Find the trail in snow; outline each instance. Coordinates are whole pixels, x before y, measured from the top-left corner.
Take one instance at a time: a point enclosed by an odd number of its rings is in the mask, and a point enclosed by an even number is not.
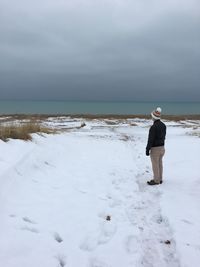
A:
[[[121,141],[124,141],[124,146],[132,150],[133,162],[137,168],[137,172],[130,170],[129,176],[123,177],[127,174],[124,171],[122,174],[113,172],[112,186],[108,194],[108,209],[112,215],[112,213],[116,214],[118,223],[123,217],[124,212],[128,220],[131,224],[133,229],[133,234],[127,235],[124,245],[128,254],[135,255],[130,263],[135,265],[133,266],[156,267],[165,266],[176,267],[180,266],[176,253],[176,245],[167,218],[163,218],[159,204],[160,200],[160,193],[158,188],[151,188],[146,185],[146,182],[149,177],[151,171],[148,164],[144,165],[143,152],[144,141],[139,137],[125,133],[119,132],[115,129],[111,129]],[[110,228],[108,232],[101,228],[88,235],[81,246],[81,249],[92,251],[96,249],[98,245],[108,242],[117,231],[115,223],[106,222],[102,225],[105,228],[109,226]],[[138,186],[134,187],[134,182],[135,178]],[[101,239],[105,239],[105,242],[101,242]],[[168,240],[170,240],[170,244],[166,244]],[[117,212],[112,211],[117,208]]]
[[[160,201],[161,195],[159,187],[149,187],[145,182],[150,179],[151,170],[149,164],[145,164],[144,157],[145,139],[140,135],[138,136],[133,134],[131,135],[126,133],[128,145],[129,144],[133,152],[133,160],[137,166],[136,181],[139,187],[133,191],[131,195],[126,196],[126,207],[127,216],[133,226],[138,227],[139,231],[137,236],[129,236],[127,240],[127,250],[131,253],[138,252],[138,247],[141,255],[135,266],[154,267],[166,266],[175,267],[180,266],[176,251],[176,244],[168,220],[162,216],[162,212],[160,206]],[[170,245],[166,242],[170,240]]]

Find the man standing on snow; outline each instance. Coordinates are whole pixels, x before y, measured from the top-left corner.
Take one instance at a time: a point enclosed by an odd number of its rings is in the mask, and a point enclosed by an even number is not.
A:
[[[150,155],[154,177],[153,179],[147,182],[150,185],[155,185],[162,184],[162,180],[163,168],[162,159],[164,155],[165,151],[164,145],[166,133],[166,125],[160,120],[161,116],[161,111],[162,111],[160,107],[159,107],[151,113],[151,116],[153,120],[153,124],[150,128],[149,133],[148,140],[146,148],[146,155],[148,156]]]

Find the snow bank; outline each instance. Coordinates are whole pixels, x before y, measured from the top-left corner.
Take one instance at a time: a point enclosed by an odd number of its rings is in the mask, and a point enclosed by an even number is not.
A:
[[[62,127],[59,121],[49,118],[49,125],[65,128],[75,128],[57,135],[34,136],[34,142],[27,142],[12,140],[6,143],[0,141],[0,213],[1,217],[0,224],[1,237],[0,242],[0,262],[3,267],[19,267],[23,266],[36,267],[61,267],[65,266],[78,267],[127,267],[131,266],[158,267],[176,267],[180,266],[189,267],[197,266],[200,262],[200,234],[199,225],[200,221],[199,210],[200,183],[199,166],[200,139],[192,134],[194,130],[191,126],[187,128],[183,127],[176,123],[166,122],[168,126],[166,146],[166,154],[164,160],[164,182],[161,186],[149,187],[145,182],[152,177],[150,159],[144,154],[150,121],[135,119],[124,122],[96,120],[86,122],[86,127],[77,129],[83,119],[70,121],[70,118],[62,118]]]

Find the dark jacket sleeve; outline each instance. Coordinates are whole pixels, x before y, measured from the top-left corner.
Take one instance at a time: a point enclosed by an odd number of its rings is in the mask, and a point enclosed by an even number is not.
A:
[[[146,151],[148,151],[148,153],[151,148],[154,142],[155,138],[155,129],[154,125],[152,126],[151,127],[149,131],[148,140],[146,148]]]

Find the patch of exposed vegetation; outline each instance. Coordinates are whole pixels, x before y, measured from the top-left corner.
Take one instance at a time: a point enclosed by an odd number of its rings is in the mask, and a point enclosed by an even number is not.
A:
[[[6,125],[2,125],[0,128],[0,139],[4,141],[8,141],[10,139],[20,139],[28,141],[28,140],[32,140],[32,138],[31,134],[36,133],[42,133],[51,134],[56,133],[56,131],[47,127],[41,125],[41,124],[35,122],[29,121],[31,122],[24,122],[20,124],[12,123]]]
[[[119,121],[113,120],[104,119],[104,122],[108,125],[112,125],[110,126],[114,125],[118,125],[119,123]]]
[[[198,137],[200,138],[200,131],[197,131],[193,132],[189,132],[188,135]]]

